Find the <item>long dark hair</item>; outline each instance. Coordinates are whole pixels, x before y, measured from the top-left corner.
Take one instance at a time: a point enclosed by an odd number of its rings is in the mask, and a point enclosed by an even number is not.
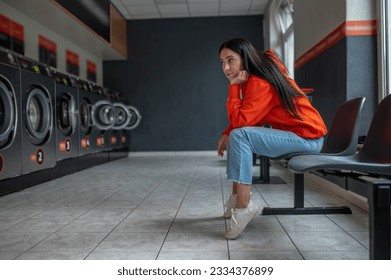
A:
[[[301,120],[301,118],[296,109],[295,103],[299,109],[298,97],[306,97],[300,90],[295,87],[277,63],[281,63],[283,65],[280,59],[276,53],[272,54],[268,52],[261,53],[256,50],[251,43],[244,39],[240,38],[234,38],[225,42],[220,46],[219,53],[220,53],[222,49],[227,48],[239,54],[243,60],[243,68],[251,74],[253,74],[267,81],[275,88],[284,111],[290,116]]]

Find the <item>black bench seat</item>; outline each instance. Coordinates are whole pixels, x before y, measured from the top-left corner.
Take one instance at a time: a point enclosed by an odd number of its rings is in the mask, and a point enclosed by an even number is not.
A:
[[[295,173],[302,174],[312,171],[325,170],[333,170],[338,171],[343,170],[352,171],[351,176],[357,176],[356,172],[367,175],[358,177],[368,184],[369,226],[370,250],[370,259],[390,259],[391,244],[390,239],[391,232],[390,231],[391,189],[391,181],[384,178],[391,176],[391,95],[389,95],[380,102],[372,120],[365,142],[361,150],[357,154],[346,156],[320,155],[304,155],[296,156],[289,160],[288,164],[288,168]],[[345,176],[350,176],[347,171]]]

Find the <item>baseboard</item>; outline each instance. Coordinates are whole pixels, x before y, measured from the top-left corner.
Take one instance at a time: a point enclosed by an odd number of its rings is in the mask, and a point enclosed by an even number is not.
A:
[[[305,176],[305,182],[306,184],[310,184],[317,187],[324,188],[348,201],[358,207],[368,212],[368,208],[367,199],[363,197],[352,192],[348,191],[333,183],[314,174],[310,174],[306,173]]]

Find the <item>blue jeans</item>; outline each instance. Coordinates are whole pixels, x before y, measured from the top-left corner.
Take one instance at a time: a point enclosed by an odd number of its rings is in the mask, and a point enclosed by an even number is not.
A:
[[[235,129],[230,132],[228,148],[227,149],[227,168],[228,180],[231,181],[243,184],[251,184],[252,182],[253,153],[269,157],[278,157],[285,154],[299,152],[318,152],[321,150],[323,143],[323,137],[316,139],[306,139],[298,136],[292,132],[263,127],[244,127]]]

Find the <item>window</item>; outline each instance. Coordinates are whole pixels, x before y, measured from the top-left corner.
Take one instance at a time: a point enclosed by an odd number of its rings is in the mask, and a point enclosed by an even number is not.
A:
[[[280,55],[283,62],[286,66],[290,74],[293,76],[294,72],[294,46],[293,11],[293,0],[270,0],[268,7],[264,15],[264,30],[265,48],[268,49],[270,48],[275,50]]]
[[[387,95],[391,93],[390,85],[391,79],[391,66],[390,62],[391,52],[391,17],[390,19],[391,11],[391,6],[388,0],[378,0],[377,4],[378,32],[378,60],[379,94],[379,100],[383,99]]]
[[[281,57],[284,63],[287,67],[291,75],[295,74],[294,73],[294,43],[293,20],[293,0],[282,0],[278,8],[278,13],[277,15],[281,30],[281,51],[282,49]]]

